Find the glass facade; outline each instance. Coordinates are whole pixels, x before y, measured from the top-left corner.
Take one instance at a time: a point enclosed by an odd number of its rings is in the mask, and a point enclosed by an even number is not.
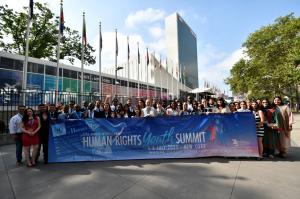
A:
[[[167,38],[166,36],[167,44],[167,49],[168,59],[170,59],[169,64],[173,69],[173,75],[174,73],[177,80],[178,78],[178,67],[180,67],[180,71],[185,74],[184,80],[182,82],[191,89],[198,88],[198,73],[197,50],[197,38],[195,34],[185,21],[180,17],[178,13],[174,13],[166,18],[166,30]]]
[[[39,74],[29,73],[27,75],[27,88],[33,90],[44,90],[44,75],[42,74],[43,75]]]
[[[184,81],[188,87],[193,88],[198,88],[198,73],[197,52],[197,45],[196,36],[189,27],[181,18],[182,17],[178,16],[179,20],[178,21],[178,49],[179,53],[178,53],[181,70],[186,72],[186,77],[189,77],[184,80]],[[185,69],[184,68],[185,65]]]
[[[52,91],[56,90],[56,74],[57,68],[48,64],[40,64],[44,62],[35,63],[28,61],[27,84],[27,89],[32,90],[36,90],[37,95],[40,95],[42,90],[47,91]],[[14,54],[9,54],[8,58],[0,54],[0,91],[4,91],[13,90],[17,91],[22,89],[23,69],[23,60],[13,59]],[[74,93],[81,92],[81,72],[74,70],[64,68],[60,68],[59,73],[60,76],[59,81],[59,91]],[[94,74],[84,73],[84,93],[99,93],[99,77],[96,72]],[[113,95],[115,92],[115,78],[107,76],[102,76],[102,93]],[[118,95],[127,95],[127,81],[122,79],[118,79],[119,84],[118,86]],[[137,82],[129,82],[129,92],[131,96],[137,96],[137,89],[138,85]],[[147,96],[147,85],[143,84],[140,84],[140,96]],[[155,87],[150,86],[149,93],[151,97],[155,97]],[[49,97],[48,95],[47,101],[53,101]],[[47,100],[41,98],[41,101]],[[165,88],[164,92],[168,92]],[[21,56],[15,55],[16,57],[20,57]]]

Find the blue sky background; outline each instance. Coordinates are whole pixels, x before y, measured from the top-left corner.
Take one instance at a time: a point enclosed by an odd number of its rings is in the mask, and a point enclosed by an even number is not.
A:
[[[103,42],[102,65],[105,67],[110,67],[114,65],[114,28],[118,29],[119,50],[120,54],[118,58],[119,63],[126,61],[126,36],[129,35],[130,39],[130,47],[132,56],[137,53],[136,46],[138,40],[141,44],[141,53],[145,53],[145,48],[149,47],[150,51],[155,51],[157,58],[159,54],[166,58],[164,27],[164,18],[177,11],[189,25],[197,35],[198,55],[199,87],[202,87],[204,81],[208,81],[222,90],[229,90],[228,86],[224,84],[223,78],[228,77],[230,69],[235,62],[245,55],[242,54],[242,43],[247,40],[248,35],[263,26],[273,23],[276,18],[294,12],[298,18],[300,14],[300,0],[252,0],[250,1],[242,0],[149,0],[145,1],[141,0],[112,0],[108,1],[100,0],[64,0],[64,5],[65,25],[77,30],[81,32],[82,26],[82,11],[86,12],[87,35],[89,43],[97,49],[96,57],[98,53],[99,34],[98,29],[99,20],[102,22]],[[7,4],[12,8],[19,10],[24,6],[28,6],[28,0],[1,0],[1,5]],[[59,6],[60,0],[40,0],[39,2],[48,3],[52,11],[59,15]],[[87,69],[98,70],[98,63],[94,66],[86,66]],[[79,67],[81,63],[78,61],[74,64]]]

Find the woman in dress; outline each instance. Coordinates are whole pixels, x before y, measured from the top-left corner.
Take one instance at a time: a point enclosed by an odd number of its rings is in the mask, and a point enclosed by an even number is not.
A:
[[[21,128],[23,133],[22,139],[23,143],[23,149],[27,163],[27,166],[30,167],[35,166],[35,161],[37,156],[39,141],[39,137],[37,133],[41,127],[40,121],[39,117],[36,116],[31,108],[27,108],[24,114],[24,116],[22,120]],[[30,160],[30,149],[32,145],[32,157]]]
[[[283,105],[281,97],[278,96],[273,99],[273,101],[275,108],[275,112],[273,113],[275,124],[276,125],[271,125],[271,128],[274,128],[278,130],[278,140],[277,147],[279,151],[279,156],[283,158],[287,156],[288,149],[290,146],[290,135],[292,128],[293,120],[293,116],[291,111],[289,107],[285,105]]]
[[[258,106],[257,102],[255,100],[253,103],[252,101],[252,106],[254,117],[255,115],[256,128],[258,143],[259,156],[259,160],[261,160],[263,157],[263,146],[264,128],[264,121],[265,123],[264,115],[262,111]]]

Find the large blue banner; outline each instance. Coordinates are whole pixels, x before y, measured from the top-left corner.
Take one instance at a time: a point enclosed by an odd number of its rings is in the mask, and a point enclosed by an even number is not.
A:
[[[49,162],[63,162],[86,161],[138,159],[173,158],[188,158],[214,156],[254,157],[258,157],[257,137],[254,118],[252,113],[236,113],[232,114],[216,114],[173,117],[141,118],[117,119],[101,119],[71,120],[59,121],[50,125],[49,146]]]

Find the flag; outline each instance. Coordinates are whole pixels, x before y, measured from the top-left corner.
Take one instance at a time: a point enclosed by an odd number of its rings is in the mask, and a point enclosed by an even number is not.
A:
[[[117,33],[117,29],[115,30],[116,34],[116,53],[115,51],[117,57],[118,55],[118,46]]]
[[[152,56],[151,55],[153,62],[155,70],[156,68],[156,63],[155,54],[155,50]]]
[[[64,26],[64,18],[63,9],[63,5],[61,1],[61,6],[60,19],[60,23],[59,32],[63,37],[63,32],[65,27]]]
[[[129,41],[129,37],[127,37],[128,50],[127,48],[128,52],[128,57],[127,57],[129,61],[130,57],[130,52]]]
[[[100,42],[99,40],[100,44],[100,51],[102,51],[102,45],[103,45],[102,41],[102,37],[101,26],[101,21],[100,23]]]
[[[33,17],[33,6],[34,4],[33,0],[30,0],[29,2],[30,16],[29,14],[30,21]]]
[[[139,47],[139,43],[137,43],[138,45],[138,64],[140,64],[140,56]]]
[[[87,43],[86,28],[85,17],[85,13],[83,13],[83,23],[82,38],[82,42],[85,47],[86,47]]]
[[[149,61],[148,48],[147,48],[146,61],[147,67],[149,65]]]
[[[166,60],[166,70],[168,73],[168,66],[167,57]]]
[[[161,63],[161,54],[160,57],[159,64],[160,70],[162,66]]]
[[[179,69],[179,81],[182,82],[182,70],[180,66]]]

